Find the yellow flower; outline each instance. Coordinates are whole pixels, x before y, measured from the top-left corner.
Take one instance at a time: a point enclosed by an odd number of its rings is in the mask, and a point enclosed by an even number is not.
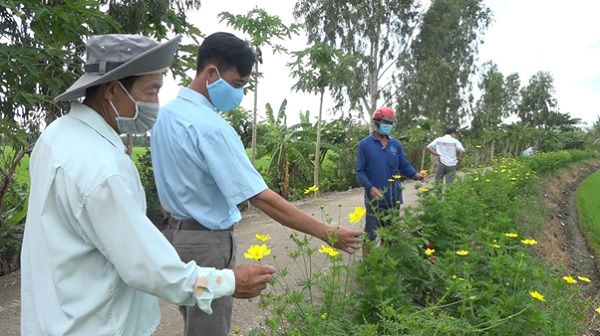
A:
[[[482,148],[482,145],[476,145],[476,148]]]
[[[477,177],[473,179],[475,180],[473,181],[478,181],[479,179],[479,177]]]
[[[599,313],[600,313],[600,307],[598,308],[596,308],[595,311]]]
[[[399,174],[395,175],[393,175],[393,178],[396,179],[400,179],[401,177],[401,175]]]
[[[531,291],[529,292],[531,296],[532,297],[536,299],[541,301],[545,301],[544,296],[538,292],[536,291]]]
[[[333,257],[339,254],[339,251],[336,250],[331,247],[327,247],[323,245],[322,245],[320,250],[318,251],[323,254],[327,254],[332,257]]]
[[[457,276],[456,275],[452,275],[452,279],[455,280],[457,279]]]
[[[526,245],[533,245],[537,244],[537,241],[533,239],[523,239],[525,240],[521,240],[521,244],[522,243]]]
[[[487,182],[491,182],[491,180],[489,179],[484,180]]]
[[[251,245],[249,248],[246,253],[244,253],[245,258],[258,261],[264,257],[270,255],[271,251],[265,244],[261,244],[263,245]]]
[[[497,249],[501,247],[500,245],[496,244],[492,244],[492,247]]]
[[[518,234],[516,233],[505,233],[505,236],[510,238],[514,238],[518,237]]]
[[[255,233],[255,238],[260,241],[263,242],[265,242],[271,239],[271,238],[270,234],[262,235],[257,233],[256,235]]]
[[[570,284],[574,284],[577,283],[577,279],[576,281],[573,277],[569,276],[564,276],[562,279],[566,281],[566,282]]]
[[[506,169],[502,169],[501,171],[502,173],[506,172]]]
[[[389,183],[390,181],[390,183],[395,181],[395,180],[391,178],[387,180]]]
[[[465,256],[469,254],[469,251],[465,250],[460,250],[455,253],[460,256]]]
[[[589,278],[587,277],[581,276],[577,276],[577,278],[581,281],[589,283],[591,282]]]
[[[314,185],[310,187],[304,191],[304,194],[307,194],[311,192],[314,192],[319,190],[319,187],[315,185]]]
[[[432,249],[428,248],[425,250],[425,254],[428,256],[432,255],[435,251],[435,249]]]
[[[351,223],[355,223],[359,222],[363,218],[366,213],[366,208],[360,207],[355,207],[355,208],[354,212],[349,214],[349,222]]]
[[[429,171],[427,170],[420,170],[421,175],[422,174],[425,174]]]
[[[423,192],[427,192],[430,190],[428,188],[424,187],[423,187],[419,189],[419,190]]]
[[[509,179],[512,181],[516,181],[518,179],[514,177],[513,177]]]

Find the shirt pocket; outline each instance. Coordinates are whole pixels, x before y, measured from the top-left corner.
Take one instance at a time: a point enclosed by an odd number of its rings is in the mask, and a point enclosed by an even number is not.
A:
[[[398,154],[396,153],[389,152],[388,154],[387,152],[387,162],[390,169],[394,172],[398,169],[399,165],[400,158]]]

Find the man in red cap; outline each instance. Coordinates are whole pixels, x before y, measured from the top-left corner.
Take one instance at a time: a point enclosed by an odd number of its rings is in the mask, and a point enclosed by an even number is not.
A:
[[[416,171],[408,161],[401,144],[399,140],[389,135],[396,120],[394,109],[384,106],[377,109],[373,116],[373,125],[376,130],[371,134],[360,141],[358,145],[358,155],[356,169],[358,178],[365,190],[365,205],[367,212],[365,231],[372,242],[376,237],[375,229],[388,223],[382,220],[382,214],[392,209],[399,209],[402,199],[402,192],[400,175],[423,181],[427,175]],[[370,252],[368,247],[363,246],[363,260]]]

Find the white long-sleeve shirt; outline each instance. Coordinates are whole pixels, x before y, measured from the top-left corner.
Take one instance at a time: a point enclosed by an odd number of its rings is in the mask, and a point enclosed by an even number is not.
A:
[[[31,189],[21,257],[21,333],[28,336],[49,335],[151,335],[160,322],[159,297],[180,305],[197,305],[207,313],[211,313],[210,305],[213,299],[234,294],[235,282],[232,271],[198,267],[195,262],[183,263],[172,246],[147,218],[145,196],[136,167],[126,154],[123,144],[117,133],[95,111],[80,103],[73,103],[69,114],[52,123],[37,141],[30,160]]]

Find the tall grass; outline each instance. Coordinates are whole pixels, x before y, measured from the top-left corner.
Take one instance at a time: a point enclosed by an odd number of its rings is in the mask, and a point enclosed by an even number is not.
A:
[[[597,171],[581,183],[577,191],[576,201],[580,225],[584,231],[589,244],[597,256],[600,251],[600,199],[598,196],[598,192],[600,189],[600,171]]]

